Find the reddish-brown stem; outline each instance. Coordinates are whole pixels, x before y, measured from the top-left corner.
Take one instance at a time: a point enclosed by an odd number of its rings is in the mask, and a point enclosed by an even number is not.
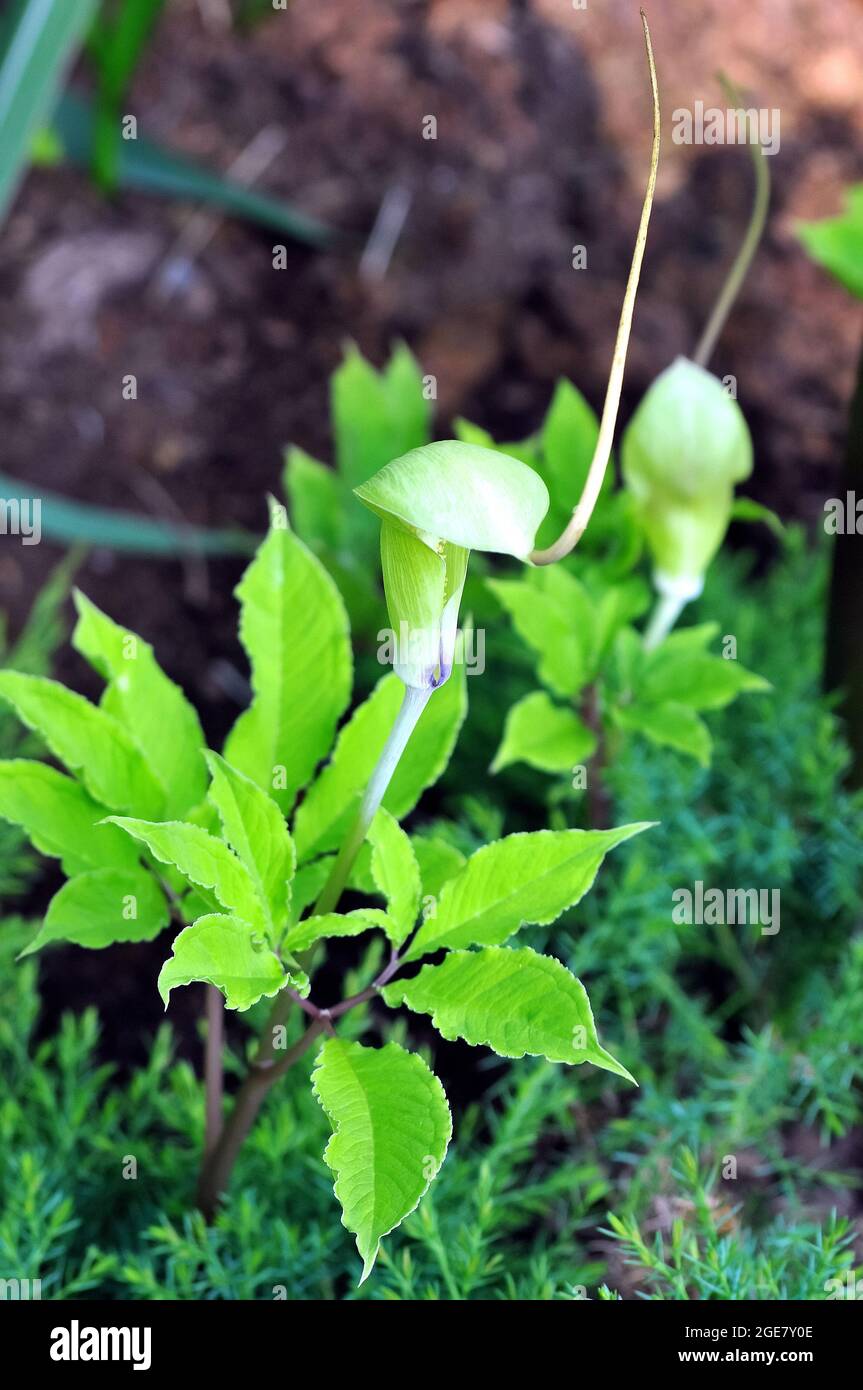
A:
[[[610,799],[604,783],[605,753],[605,733],[603,725],[598,687],[594,681],[585,691],[582,712],[583,720],[596,736],[597,748],[587,773],[587,797],[588,821],[591,829],[607,829],[610,823],[611,813]]]
[[[209,983],[206,988],[205,1094],[206,1100],[205,1139],[205,1158],[213,1151],[220,1137],[223,1115],[224,1078],[223,1061],[224,1017],[224,1002],[220,991]]]
[[[271,1086],[300,1059],[319,1035],[324,1032],[334,1036],[333,1020],[354,1007],[372,998],[395,973],[401,963],[400,957],[393,951],[390,961],[367,989],[329,1009],[322,1009],[287,988],[278,997],[255,1057],[237,1095],[234,1106],[215,1147],[205,1158],[198,1187],[197,1204],[207,1218],[211,1218],[228,1183],[235,1161]],[[276,1031],[284,1021],[292,1001],[299,1003],[312,1017],[311,1023],[299,1040],[280,1057],[275,1042]]]
[[[203,1167],[198,1187],[197,1204],[209,1221],[214,1214],[220,1198],[226,1187],[239,1151],[255,1120],[270,1086],[292,1066],[308,1049],[324,1028],[323,1017],[312,1021],[305,1033],[276,1063],[271,1056],[253,1062],[238,1092],[233,1109],[223,1129],[218,1143]]]

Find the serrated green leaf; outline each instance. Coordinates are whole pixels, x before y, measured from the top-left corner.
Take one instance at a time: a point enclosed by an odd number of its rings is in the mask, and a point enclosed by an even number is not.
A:
[[[11,704],[22,721],[42,738],[54,756],[70,770],[78,775],[93,798],[113,810],[135,811],[147,816],[160,815],[163,799],[161,790],[125,729],[114,718],[79,695],[53,680],[4,670],[0,675],[0,696]]]
[[[172,989],[197,981],[212,984],[222,992],[229,1008],[245,1011],[264,997],[272,997],[289,983],[289,978],[275,953],[252,930],[247,923],[232,916],[210,914],[199,919],[179,933],[173,944],[172,956],[162,967],[158,981],[159,992],[167,1008]],[[303,979],[303,992],[308,993],[308,982]]]
[[[410,838],[420,871],[422,893],[423,897],[438,897],[443,885],[459,871],[466,861],[465,855],[441,836],[416,834]]]
[[[525,924],[548,925],[587,893],[608,850],[649,827],[643,822],[605,831],[566,830],[517,833],[483,847],[470,857],[462,870],[443,887],[436,915],[425,919],[404,959],[412,961],[441,947],[453,949],[475,945],[500,945]]]
[[[691,707],[671,702],[656,704],[631,704],[615,708],[613,715],[614,720],[620,727],[642,734],[658,745],[670,747],[694,757],[702,766],[709,766],[712,752],[712,739],[706,724]]]
[[[338,474],[297,447],[291,447],[286,451],[284,477],[285,492],[289,501],[292,524],[297,534],[307,545],[317,550],[322,547],[337,549],[341,543],[345,509],[348,493]]]
[[[267,925],[265,908],[259,897],[250,873],[224,842],[201,828],[185,822],[151,822],[125,817],[108,817],[111,821],[147,847],[160,862],[174,866],[194,885],[211,891],[224,908],[258,930],[265,930]]]
[[[349,345],[343,362],[331,378],[331,407],[338,469],[350,488],[360,485],[391,460],[427,442],[430,428],[430,403],[424,399],[422,378],[415,360],[404,345],[397,346],[384,372],[379,374],[354,346]]]
[[[360,794],[370,778],[404,698],[404,685],[393,673],[383,677],[367,700],[359,706],[339,734],[331,760],[309,789],[295,816],[294,833],[299,862],[338,847],[352,820]],[[466,712],[467,702],[465,669],[457,665],[448,681],[431,696],[391,781],[382,805],[399,821],[415,806],[423,791],[438,779],[450,758]]]
[[[251,780],[233,768],[218,755],[210,752],[205,756],[213,779],[207,797],[219,813],[223,836],[248,871],[271,922],[277,929],[287,921],[289,908],[289,890],[296,866],[295,849],[283,815],[273,800]]]
[[[296,923],[302,916],[305,909],[316,901],[328,879],[335,859],[335,854],[328,854],[299,867],[296,872],[292,884],[289,919],[291,923]]]
[[[97,607],[77,589],[74,596],[79,618],[72,636],[72,644],[109,683],[101,705],[123,725],[161,786],[165,816],[180,818],[203,799],[206,788],[206,773],[203,761],[204,740],[198,715],[181,690],[159,667],[150,644],[117,624]]]
[[[40,853],[59,859],[66,874],[73,876],[88,870],[105,867],[134,868],[137,862],[137,852],[127,838],[116,827],[101,824],[108,809],[94,801],[77,781],[44,764],[24,758],[0,762],[0,818],[22,828]]]
[[[618,634],[626,625],[641,617],[651,605],[651,590],[641,577],[635,576],[619,580],[604,589],[595,608],[595,629],[594,670],[602,669]]]
[[[713,621],[685,627],[677,627],[665,638],[660,648],[652,653],[644,653],[643,670],[647,670],[659,661],[664,661],[673,656],[680,657],[704,653],[706,648],[714,641],[719,631],[719,624]]]
[[[630,1073],[600,1046],[588,997],[582,983],[557,960],[527,948],[485,947],[476,951],[457,951],[448,955],[440,965],[426,965],[412,980],[392,982],[380,992],[389,1006],[404,1004],[413,1011],[428,1014],[443,1037],[451,1041],[460,1038],[472,1045],[486,1045],[504,1057],[543,1056],[549,1061],[576,1064],[589,1062],[632,1081]]]
[[[390,938],[394,946],[400,946],[415,925],[420,905],[420,873],[410,839],[391,814],[381,806],[368,830],[368,839],[372,846],[371,861],[371,875],[377,890],[386,899]]]
[[[542,771],[553,773],[570,773],[574,767],[592,756],[597,746],[596,736],[571,708],[556,706],[545,691],[536,691],[522,698],[508,711],[502,740],[490,769],[493,774],[516,762],[522,761]]]
[[[242,607],[239,633],[252,667],[253,703],[236,722],[225,744],[225,759],[271,794],[286,815],[290,812],[298,790],[304,786],[330,747],[337,722],[351,697],[352,661],[346,612],[335,585],[323,566],[289,529],[274,524],[236,591]]]
[[[125,870],[106,868],[83,873],[67,882],[55,895],[48,906],[42,927],[35,938],[21,954],[28,955],[41,949],[50,942],[64,941],[95,950],[119,942],[153,940],[170,922],[170,911],[164,895],[152,875],[137,867]]]
[[[572,699],[592,677],[595,634],[594,606],[585,589],[573,575],[559,566],[550,566],[530,572],[523,580],[488,580],[488,587],[509,614],[519,635],[539,657],[538,674],[553,693]]]
[[[391,1042],[378,1050],[333,1038],[323,1044],[312,1079],[314,1091],[334,1130],[323,1157],[335,1176],[334,1192],[343,1210],[343,1225],[355,1234],[363,1264],[361,1283],[370,1275],[382,1239],[415,1209],[443,1162],[451,1135],[451,1115],[441,1083],[420,1058]]]
[[[539,470],[548,488],[551,502],[548,517],[538,533],[538,544],[542,546],[554,540],[566,524],[583,489],[598,437],[598,422],[595,413],[583,396],[568,380],[560,379],[557,384],[539,435]],[[608,468],[604,477],[602,491],[606,494],[612,485],[613,469]]]
[[[722,708],[743,692],[770,690],[769,682],[749,671],[735,660],[718,657],[703,653],[673,651],[664,645],[659,647],[646,667],[637,694],[639,703],[673,703],[699,710]]]
[[[284,948],[293,953],[305,952],[319,940],[340,937],[352,937],[376,928],[383,929],[389,937],[394,928],[385,912],[374,909],[359,909],[346,914],[330,913],[307,917],[290,928],[284,940]]]

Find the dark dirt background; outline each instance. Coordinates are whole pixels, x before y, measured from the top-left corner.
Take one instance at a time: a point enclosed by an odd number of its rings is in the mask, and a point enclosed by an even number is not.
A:
[[[650,129],[648,88],[636,0],[532,0],[298,0],[244,38],[220,30],[213,0],[173,0],[126,103],[144,133],[224,170],[265,125],[283,127],[287,143],[260,185],[348,233],[345,249],[321,254],[289,246],[287,270],[272,269],[274,235],[228,220],[198,260],[189,290],[166,305],[154,292],[154,274],[190,215],[190,207],[125,193],[108,203],[74,171],[32,172],[0,238],[0,406],[3,471],[77,499],[215,526],[264,527],[266,490],[278,489],[282,447],[289,441],[329,458],[327,379],[349,337],[379,363],[393,338],[402,335],[439,383],[438,431],[458,412],[514,438],[536,427],[558,375],[569,375],[599,408],[647,171]],[[773,200],[768,236],[711,366],[733,375],[757,445],[751,493],[786,515],[814,522],[838,480],[846,403],[860,336],[860,308],[806,259],[793,236],[794,219],[835,214],[844,185],[861,177],[863,4],[857,0],[702,0],[698,5],[652,0],[649,12],[662,89],[665,130],[663,157],[624,390],[624,421],[655,374],[678,353],[691,352],[748,216],[752,177],[746,150],[673,145],[670,114],[677,106],[726,105],[713,73],[721,65],[756,105],[781,109],[782,149],[772,160]],[[243,671],[231,594],[243,562],[211,561],[204,595],[190,593],[182,565],[97,551],[87,556],[78,579],[94,600],[143,633],[198,706],[214,745],[236,715],[224,678],[226,662]],[[62,1006],[105,1005],[107,1054],[137,1060],[161,1007],[149,981],[165,951],[156,943],[152,962],[140,947],[109,952],[113,999],[105,1001],[106,954],[52,952],[45,960],[46,1028]],[[0,539],[0,601],[15,631],[60,552],[48,543],[27,549],[7,536]],[[395,186],[412,194],[410,214],[386,278],[372,285],[357,277],[358,256],[385,193]],[[97,693],[83,662],[66,650],[57,674],[89,694]],[[198,1004],[190,990],[175,1011],[190,1027]],[[138,401],[122,400],[122,377],[138,377]],[[587,270],[569,268],[575,244],[587,247]],[[438,140],[422,140],[422,120],[436,115]],[[45,880],[36,908],[56,885]]]

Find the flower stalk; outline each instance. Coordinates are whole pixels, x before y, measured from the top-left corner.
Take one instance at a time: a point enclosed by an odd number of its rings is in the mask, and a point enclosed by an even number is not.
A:
[[[582,494],[566,527],[557,541],[547,548],[533,551],[530,558],[535,565],[548,565],[561,560],[572,551],[586,530],[600,493],[610,456],[619,406],[635,302],[643,260],[658,171],[661,128],[658,83],[647,17],[642,9],[641,14],[647,54],[653,105],[653,139],[649,176],[621,312],[596,446]]]
[[[334,862],[329,876],[314,906],[313,915],[322,915],[335,909],[360,848],[364,841],[369,827],[380,805],[404,750],[433,691],[433,687],[423,688],[406,685],[401,707],[367,786],[351,829],[345,839]]]

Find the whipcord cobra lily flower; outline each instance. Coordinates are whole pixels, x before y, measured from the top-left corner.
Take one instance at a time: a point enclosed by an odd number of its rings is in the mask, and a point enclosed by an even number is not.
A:
[[[381,550],[384,587],[395,640],[394,668],[407,687],[435,689],[449,677],[454,660],[459,610],[470,550],[493,552],[527,560],[533,549],[536,533],[549,507],[549,494],[543,481],[530,467],[503,453],[456,441],[443,441],[418,448],[390,463],[354,491],[361,501],[381,518]]]
[[[717,378],[690,360],[680,357],[651,384],[624,434],[621,459],[624,478],[639,507],[644,533],[655,567],[654,581],[660,594],[678,590],[690,599],[700,592],[704,574],[722,543],[732,514],[735,485],[751,474],[753,457],[750,434],[742,411]]]
[[[360,500],[380,516],[383,578],[396,647],[394,666],[405,685],[405,698],[358,808],[354,824],[343,843],[314,909],[317,914],[333,910],[352,864],[402,754],[432,692],[449,678],[454,658],[459,609],[470,549],[507,554],[537,565],[552,564],[572,551],[586,528],[601,488],[610,455],[635,301],[656,182],[661,141],[658,85],[647,20],[642,12],[653,107],[653,135],[650,169],[631,265],[623,301],[597,443],[582,494],[559,540],[543,550],[534,548],[537,530],[548,509],[549,497],[543,481],[525,464],[497,451],[451,441],[424,446],[393,461],[354,491]]]

